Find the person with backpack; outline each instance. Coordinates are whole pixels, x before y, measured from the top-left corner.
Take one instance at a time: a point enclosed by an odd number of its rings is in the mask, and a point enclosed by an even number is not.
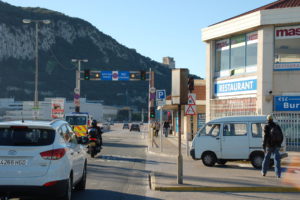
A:
[[[271,155],[274,154],[275,173],[277,178],[281,178],[281,167],[279,150],[283,141],[283,136],[282,131],[279,125],[275,123],[274,123],[272,115],[268,115],[267,118],[268,123],[265,125],[264,130],[263,147],[265,154],[264,159],[262,165],[262,176],[266,176],[267,171],[269,167],[270,159]]]

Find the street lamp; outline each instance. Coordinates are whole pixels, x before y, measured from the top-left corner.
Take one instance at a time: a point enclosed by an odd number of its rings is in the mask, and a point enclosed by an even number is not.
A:
[[[38,32],[39,28],[38,24],[41,23],[46,24],[50,24],[51,22],[52,21],[45,19],[47,20],[37,20],[27,19],[23,19],[22,22],[26,24],[33,23],[35,23],[36,33],[35,50],[36,63],[35,74],[35,84],[34,101],[34,119],[37,119],[37,113],[39,108],[38,97]]]
[[[75,95],[74,96],[75,112],[80,112],[80,100],[79,102],[80,94],[80,76],[81,66],[81,62],[88,62],[88,60],[86,59],[72,59],[71,62],[79,63],[78,64],[78,68],[76,72],[76,86],[74,91]]]

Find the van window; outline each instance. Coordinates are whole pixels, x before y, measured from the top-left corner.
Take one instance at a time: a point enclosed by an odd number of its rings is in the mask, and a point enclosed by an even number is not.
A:
[[[205,127],[203,127],[200,131],[200,135],[207,135],[214,136],[214,137],[219,135],[220,129],[220,124],[206,124]]]
[[[264,125],[260,123],[256,123],[251,125],[252,136],[255,137],[262,137],[263,127]]]
[[[224,124],[223,129],[223,135],[226,136],[242,136],[247,134],[247,124],[230,123],[226,124]]]

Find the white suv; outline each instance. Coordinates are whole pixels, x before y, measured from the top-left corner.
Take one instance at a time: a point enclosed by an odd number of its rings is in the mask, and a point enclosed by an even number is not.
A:
[[[23,121],[0,122],[0,196],[11,197],[30,197],[35,196],[50,197],[53,199],[61,198],[63,200],[71,200],[72,187],[78,190],[85,190],[86,178],[86,168],[87,162],[85,150],[76,137],[72,129],[66,121],[61,120],[47,121]]]

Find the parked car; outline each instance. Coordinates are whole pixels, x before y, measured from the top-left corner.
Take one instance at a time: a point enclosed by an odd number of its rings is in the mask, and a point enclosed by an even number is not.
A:
[[[193,140],[190,154],[194,160],[198,160],[202,159],[203,164],[207,166],[214,166],[216,163],[224,165],[227,161],[240,160],[250,160],[254,168],[261,168],[264,157],[264,151],[262,147],[263,133],[264,125],[267,123],[266,116],[234,116],[232,117],[225,117],[212,120],[204,125],[198,132]],[[283,142],[280,152],[282,158],[287,157],[285,142]],[[272,160],[271,165],[274,163]]]
[[[128,123],[124,123],[123,125],[123,129],[129,129],[129,124]]]
[[[0,122],[0,161],[1,165],[0,176],[0,196],[19,197],[49,197],[53,199],[59,198],[65,200],[70,200],[73,186],[77,190],[85,190],[86,182],[86,170],[87,162],[85,150],[81,144],[81,137],[78,139],[67,122],[62,120],[46,121],[28,121],[23,121]]]
[[[132,124],[130,128],[130,131],[136,131],[140,132],[140,128],[139,124]]]

